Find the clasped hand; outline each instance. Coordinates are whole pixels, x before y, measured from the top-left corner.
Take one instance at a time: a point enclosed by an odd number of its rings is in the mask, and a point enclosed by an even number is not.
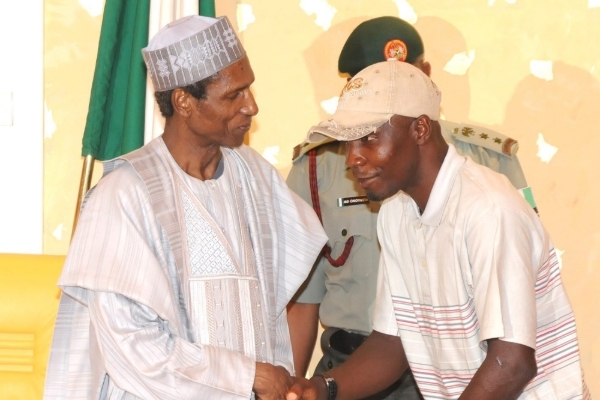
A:
[[[266,363],[257,362],[253,389],[256,395],[257,399],[264,400],[280,400],[285,399],[286,394],[294,382],[293,378],[285,368],[281,366],[276,366]]]
[[[255,392],[257,399],[264,400],[316,400],[318,392],[315,384],[307,379],[298,377],[292,377],[285,368],[266,363],[257,362],[253,390]]]
[[[294,380],[294,384],[289,389],[285,398],[287,400],[317,400],[326,395],[323,393],[319,393],[320,387],[315,383],[314,379],[308,380],[297,376]],[[318,396],[321,394],[321,397]]]

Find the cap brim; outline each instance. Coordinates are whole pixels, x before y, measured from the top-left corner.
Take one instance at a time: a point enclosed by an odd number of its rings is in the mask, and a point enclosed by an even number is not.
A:
[[[384,124],[389,121],[394,114],[379,114],[359,112],[351,112],[335,113],[334,118],[322,122],[318,125],[311,127],[307,135],[307,141],[312,142],[317,142],[322,141],[326,137],[330,137],[340,141],[351,141],[359,139],[372,133]]]

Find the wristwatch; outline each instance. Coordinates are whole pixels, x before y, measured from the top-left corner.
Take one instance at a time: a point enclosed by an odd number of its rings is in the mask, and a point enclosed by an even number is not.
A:
[[[333,377],[326,375],[328,374],[322,374],[324,375],[320,375],[323,379],[325,383],[327,389],[328,395],[327,400],[335,400],[337,396],[338,388],[337,383]]]

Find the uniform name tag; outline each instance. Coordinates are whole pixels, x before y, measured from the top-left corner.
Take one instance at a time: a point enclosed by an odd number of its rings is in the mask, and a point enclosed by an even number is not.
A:
[[[356,196],[358,197],[338,198],[337,201],[338,207],[342,207],[354,205],[363,204],[369,203],[369,199],[365,196]]]

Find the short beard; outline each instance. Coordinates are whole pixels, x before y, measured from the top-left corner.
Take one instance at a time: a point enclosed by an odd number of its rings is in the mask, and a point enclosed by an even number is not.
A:
[[[388,195],[377,193],[368,190],[364,190],[367,197],[370,201],[373,201],[380,202],[390,197],[394,196],[397,192]]]

